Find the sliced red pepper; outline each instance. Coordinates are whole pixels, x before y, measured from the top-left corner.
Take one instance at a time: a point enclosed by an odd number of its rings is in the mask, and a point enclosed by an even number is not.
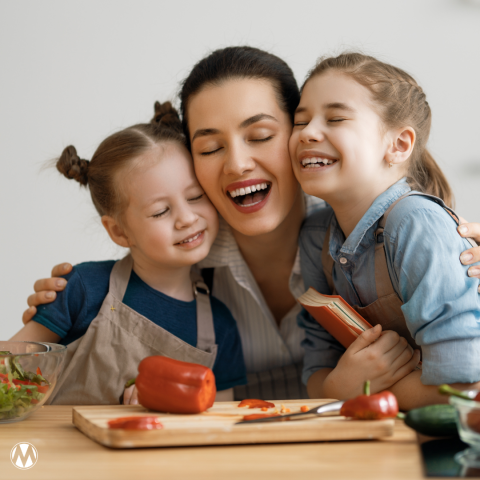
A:
[[[135,383],[138,393],[138,400],[141,405],[152,410],[173,413],[200,413],[211,407],[215,401],[216,391],[215,377],[211,369],[198,364],[184,362],[161,356],[151,356],[142,360],[138,366],[139,374],[136,379]]]
[[[281,416],[278,414],[273,413],[271,414],[255,414],[245,415],[243,418],[243,420],[254,420],[267,417],[272,417]]]
[[[271,408],[276,407],[273,403],[258,399],[244,399],[239,403],[238,407],[259,408],[264,408],[262,407]]]
[[[43,377],[43,375],[41,371],[40,367],[37,367],[36,371],[37,375],[39,375]]]
[[[111,420],[108,422],[109,428],[114,429],[139,430],[147,430],[162,429],[163,427],[157,416],[131,416],[129,417],[122,417]]]
[[[346,401],[341,408],[340,415],[361,420],[373,420],[387,418],[395,418],[399,412],[398,403],[394,394],[388,391],[384,391],[370,396],[370,383],[368,380],[364,385],[364,394]]]

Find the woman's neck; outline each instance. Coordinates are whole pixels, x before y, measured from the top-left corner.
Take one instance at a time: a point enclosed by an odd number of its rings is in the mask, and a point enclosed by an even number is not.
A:
[[[133,270],[140,278],[143,281],[152,288],[164,294],[181,301],[191,301],[194,299],[191,279],[190,278],[190,266],[184,266],[175,268],[162,266],[158,265],[153,261],[140,255],[136,254],[132,250],[133,266]]]
[[[304,197],[300,189],[294,203],[293,207],[280,225],[273,231],[263,234],[255,236],[247,236],[233,229],[233,235],[244,258],[247,264],[251,269],[255,276],[254,270],[258,270],[253,266],[260,265],[265,266],[269,268],[277,263],[287,263],[293,267],[297,250],[299,231],[305,216],[305,206]]]

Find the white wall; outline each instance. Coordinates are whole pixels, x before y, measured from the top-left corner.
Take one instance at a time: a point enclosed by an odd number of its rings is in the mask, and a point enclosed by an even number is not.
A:
[[[45,161],[59,155],[64,147],[73,143],[84,158],[90,158],[99,141],[116,129],[151,118],[154,100],[174,98],[180,80],[185,77],[192,65],[212,49],[237,44],[247,44],[269,50],[285,59],[292,67],[300,83],[320,54],[340,52],[345,47],[357,47],[406,69],[416,77],[425,88],[433,111],[433,128],[430,146],[454,186],[458,210],[465,217],[480,221],[479,201],[480,167],[480,2],[472,0],[403,0],[399,2],[380,0],[259,0],[147,1],[103,0],[99,2],[32,1],[8,2],[0,1],[0,305],[0,339],[6,339],[21,327],[21,316],[35,279],[48,275],[55,263],[118,258],[119,254],[104,234],[87,192],[62,177],[54,169],[40,170]]]

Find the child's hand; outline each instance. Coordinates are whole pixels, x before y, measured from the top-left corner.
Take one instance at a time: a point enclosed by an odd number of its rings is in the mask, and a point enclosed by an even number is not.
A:
[[[130,386],[126,388],[125,387],[123,398],[123,404],[128,405],[138,404],[138,400],[137,391],[135,384],[134,384]]]
[[[330,372],[324,383],[323,392],[330,398],[346,399],[361,394],[363,385],[366,380],[370,380],[372,393],[378,392],[388,388],[413,371],[420,361],[420,353],[418,349],[414,351],[405,338],[399,336],[396,332],[388,331],[382,332],[381,324],[362,333],[345,352],[338,363],[336,368]]]

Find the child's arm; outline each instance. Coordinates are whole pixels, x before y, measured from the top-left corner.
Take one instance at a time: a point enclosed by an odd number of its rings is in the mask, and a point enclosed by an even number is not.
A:
[[[425,385],[420,381],[421,371],[414,371],[399,381],[389,389],[397,398],[401,410],[408,410],[428,405],[437,404],[448,403],[448,396],[439,394],[438,391],[438,386],[432,385]],[[480,389],[480,382],[475,383],[456,383],[451,385],[453,388],[461,390],[476,390]]]
[[[325,368],[318,370],[309,377],[307,388],[310,398],[331,398],[342,399],[351,398],[361,394],[363,385],[366,380],[370,380],[372,394],[387,389],[414,370],[420,359],[420,354],[418,350],[414,352],[405,339],[401,337],[395,332],[387,331],[382,334],[381,325],[366,331],[354,341],[342,356],[335,368]]]
[[[27,324],[9,340],[14,341],[28,341],[41,342],[58,343],[61,337],[44,326],[34,321],[32,321]]]

